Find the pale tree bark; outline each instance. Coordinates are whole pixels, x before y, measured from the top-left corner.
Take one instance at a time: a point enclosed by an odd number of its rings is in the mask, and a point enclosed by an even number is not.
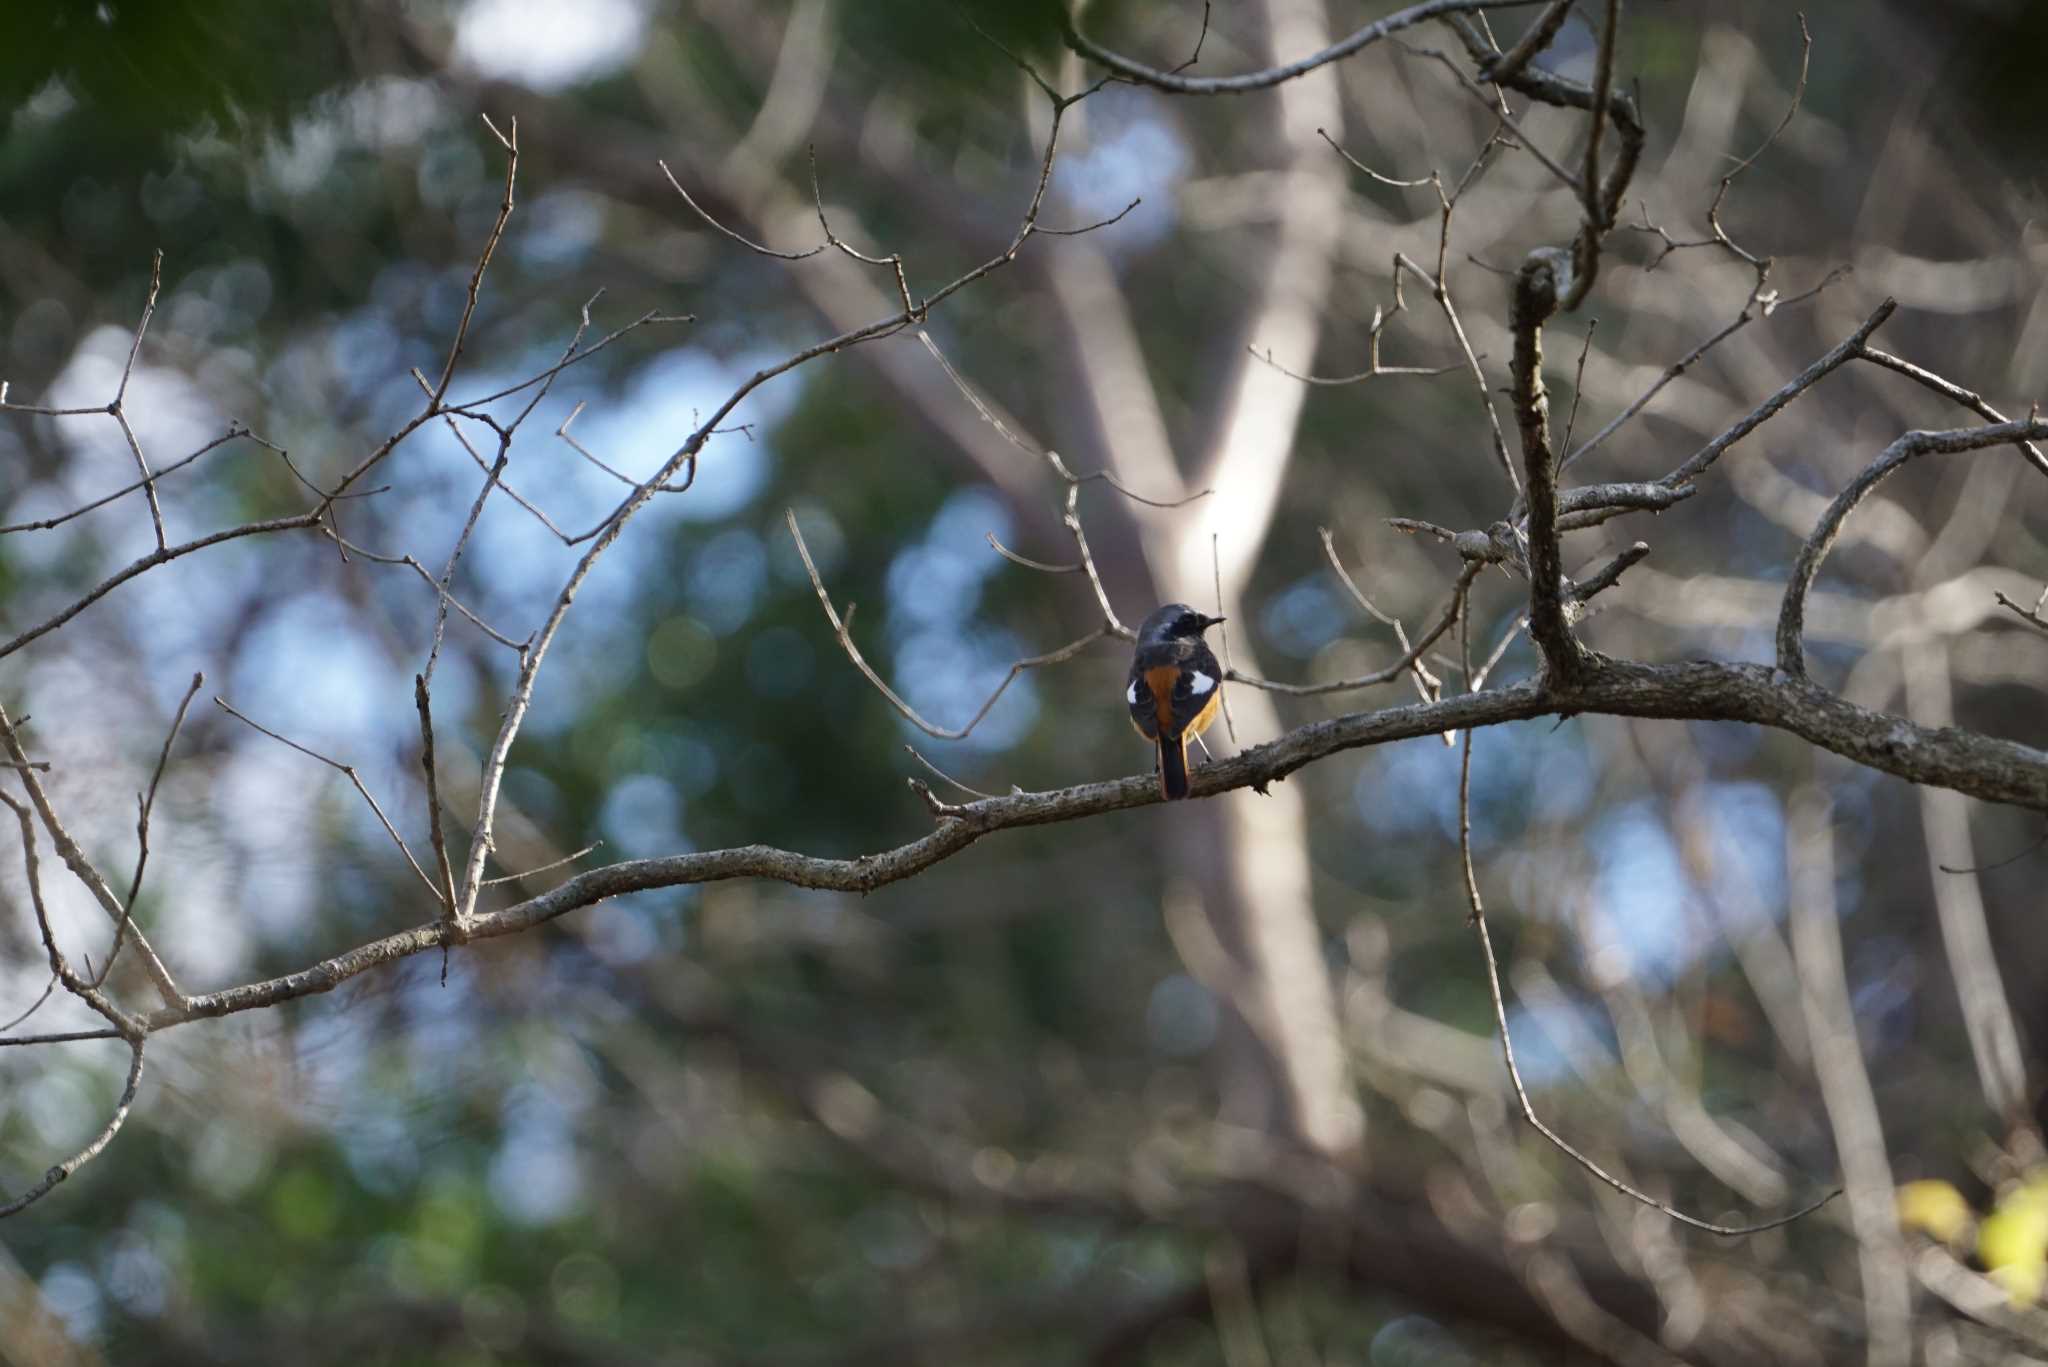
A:
[[[1302,412],[1305,386],[1248,354],[1250,344],[1292,356],[1314,356],[1341,229],[1342,166],[1316,133],[1342,125],[1335,73],[1319,69],[1278,88],[1275,144],[1284,157],[1272,246],[1262,254],[1215,415],[1216,435],[1188,475],[1176,454],[1123,297],[1107,258],[1085,242],[1048,260],[1056,295],[1073,336],[1086,396],[1108,455],[1126,483],[1168,501],[1211,490],[1193,512],[1134,515],[1149,578],[1159,599],[1207,603],[1220,587],[1220,613],[1240,625],[1230,639],[1233,666],[1255,674],[1263,672],[1249,642],[1247,585],[1274,519]],[[1364,1136],[1313,905],[1305,804],[1297,785],[1278,784],[1264,796],[1244,795],[1179,819],[1166,840],[1186,893],[1197,899],[1233,970],[1212,982],[1258,1039],[1256,1049],[1226,1052],[1225,1120],[1284,1135],[1327,1157],[1354,1154]],[[1322,49],[1331,39],[1322,0],[1266,0],[1263,25],[1269,55]],[[1285,729],[1269,694],[1240,687],[1228,699],[1241,743],[1253,744]]]

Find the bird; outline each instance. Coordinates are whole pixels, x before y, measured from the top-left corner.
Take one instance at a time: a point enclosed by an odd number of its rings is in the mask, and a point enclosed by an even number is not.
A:
[[[1226,619],[1207,616],[1182,603],[1168,603],[1155,610],[1140,626],[1125,695],[1134,727],[1157,747],[1161,794],[1170,801],[1188,797],[1187,742],[1211,725],[1219,708],[1223,670],[1202,638],[1204,631]]]

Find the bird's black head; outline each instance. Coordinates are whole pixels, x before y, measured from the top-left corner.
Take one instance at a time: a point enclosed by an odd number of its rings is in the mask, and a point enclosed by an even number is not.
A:
[[[1182,603],[1170,603],[1161,606],[1146,618],[1139,628],[1138,637],[1141,643],[1163,642],[1179,639],[1199,639],[1206,629],[1226,619],[1207,616]]]

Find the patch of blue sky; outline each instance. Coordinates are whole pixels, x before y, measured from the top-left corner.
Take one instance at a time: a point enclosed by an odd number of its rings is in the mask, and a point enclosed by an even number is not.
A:
[[[1266,637],[1281,649],[1298,658],[1307,658],[1342,634],[1352,622],[1352,607],[1339,599],[1333,586],[1326,582],[1326,575],[1317,574],[1303,577],[1272,596],[1265,605],[1260,622]]]
[[[617,506],[630,490],[550,435],[580,397],[593,399],[574,431],[605,462],[635,477],[651,473],[765,358],[750,355],[723,360],[695,348],[678,348],[652,360],[629,380],[621,397],[604,397],[569,370],[523,430],[505,477],[570,536],[586,532]],[[560,644],[589,643],[591,626],[620,616],[671,547],[663,529],[730,517],[750,505],[767,482],[773,454],[763,435],[794,402],[801,380],[794,378],[750,394],[731,420],[757,424],[753,439],[736,432],[714,437],[701,457],[697,480],[686,493],[656,496],[584,582]],[[456,592],[508,636],[522,637],[542,621],[589,542],[569,546],[507,495],[494,494],[475,530]],[[428,470],[442,494],[394,501],[386,551],[402,545],[438,570],[468,514],[481,473],[444,425],[423,427],[395,456],[398,478]],[[739,563],[712,565],[713,577],[692,576],[716,600],[729,630],[754,609],[764,574],[757,538],[738,531],[755,549]],[[475,374],[456,386],[456,396],[489,394],[551,363],[560,354],[534,352],[519,369]],[[543,676],[535,701],[537,724],[544,706],[561,721],[578,701]],[[496,457],[488,429],[470,424],[468,434],[486,460]],[[514,415],[530,395],[522,392],[489,406],[502,420]],[[450,631],[474,630],[459,622]]]
[[[324,1119],[345,1123],[346,1107],[331,1108],[331,1099],[353,1095],[368,1079],[376,1038],[360,1016],[330,1006],[308,1012],[289,1032],[295,1076],[294,1095],[314,1100],[304,1119]]]
[[[641,858],[676,853],[682,839],[683,799],[669,779],[651,772],[628,775],[609,790],[599,814],[599,828],[610,850],[625,858]]]
[[[914,632],[894,651],[892,676],[896,690],[927,720],[936,726],[955,728],[965,725],[1001,682],[1013,661],[1030,653],[1012,633],[998,628],[975,629],[931,629]],[[1011,683],[987,715],[961,744],[987,751],[1003,750],[1023,739],[1035,722],[1038,709],[1035,688],[1027,672]],[[906,720],[899,721],[907,740],[931,739]]]
[[[1669,984],[1707,943],[1718,943],[1718,937],[1702,936],[1699,892],[1685,873],[1677,847],[1654,805],[1639,800],[1609,811],[1593,823],[1587,839],[1597,865],[1592,883],[1594,940],[1582,946],[1598,977],[1610,964],[1642,984]]]
[[[923,537],[904,548],[894,557],[886,576],[889,639],[900,646],[911,637],[928,631],[960,628],[970,621],[979,605],[982,586],[1005,562],[990,549],[985,538],[992,532],[1007,544],[1011,523],[1004,506],[982,488],[956,490],[940,507]]]
[[[353,606],[327,592],[305,592],[282,598],[270,607],[249,634],[229,673],[223,696],[254,720],[304,745],[360,766],[368,783],[382,765],[371,752],[387,748],[378,741],[395,735],[390,726],[390,699],[408,700],[412,691],[406,673],[358,623]]]
[[[80,1344],[96,1343],[101,1336],[104,1314],[103,1299],[99,1283],[84,1265],[70,1261],[63,1261],[51,1265],[45,1272],[38,1288],[42,1306],[63,1323],[65,1334]]]
[[[692,614],[716,636],[728,636],[751,620],[768,582],[768,556],[759,536],[747,527],[733,526],[717,532],[690,556],[683,580],[684,598]]]
[[[1733,930],[1773,922],[1784,915],[1786,891],[1784,812],[1777,794],[1763,784],[1748,782],[1707,784],[1702,794],[1708,819],[1706,830],[1694,833],[1708,842],[1708,893],[1714,900],[1723,922]]]
[[[409,1111],[401,1110],[398,1098],[373,1091],[353,1097],[347,1113],[338,1121],[334,1135],[349,1169],[359,1183],[370,1192],[393,1197],[411,1186],[418,1178],[422,1167],[414,1119]]]
[[[474,960],[458,954],[450,957],[445,984],[441,981],[439,958],[419,960],[401,979],[395,991],[407,1024],[401,1038],[407,1081],[418,1092],[435,1097],[450,1092],[478,1067],[471,1054],[483,1037],[484,1025],[478,1013]]]
[[[1516,1064],[1527,1089],[1537,1091],[1571,1081],[1576,1075],[1572,1060],[1574,1054],[1611,1060],[1614,1052],[1608,1037],[1609,1022],[1590,1003],[1567,997],[1538,1007],[1510,1003],[1507,1017],[1513,1040]]]
[[[492,1198],[507,1219],[532,1227],[552,1224],[575,1212],[584,1190],[582,1171],[571,1136],[561,1121],[541,1113],[508,1128],[491,1163],[487,1181]]]
[[[1487,728],[1476,734],[1472,766],[1474,846],[1482,852],[1519,835],[1530,819],[1567,822],[1587,810],[1595,794],[1596,776],[1578,727],[1542,722]],[[1446,840],[1456,840],[1460,755],[1433,736],[1378,748],[1373,763],[1362,769],[1354,788],[1354,800],[1361,817],[1374,832],[1400,836],[1434,831]]]
[[[580,263],[600,241],[605,222],[605,200],[589,191],[574,188],[552,190],[540,195],[528,209],[521,230],[511,233],[507,242],[516,258],[524,265],[540,267],[564,267]]]
[[[1055,206],[1072,214],[1072,222],[1047,219],[1048,227],[1073,228],[1101,221],[1125,209],[1134,200],[1143,201],[1120,222],[1093,237],[1099,248],[1116,256],[1150,247],[1172,230],[1177,216],[1174,191],[1188,173],[1192,161],[1185,141],[1164,115],[1164,102],[1146,92],[1111,87],[1094,98],[1088,109],[1089,137],[1084,145],[1066,152],[1055,165],[1053,179]]]
[[[986,545],[989,532],[1007,541],[1012,524],[1002,504],[984,488],[972,487],[953,492],[936,512],[924,536],[897,554],[886,575],[888,606],[886,636],[892,649],[891,676],[898,692],[932,724],[944,727],[964,726],[1001,681],[1014,660],[1031,653],[1007,630],[975,625],[984,583],[1006,563]],[[986,750],[1006,749],[1027,734],[1036,717],[1035,687],[1027,674],[1013,682],[964,743]],[[906,734],[924,734],[905,720]]]

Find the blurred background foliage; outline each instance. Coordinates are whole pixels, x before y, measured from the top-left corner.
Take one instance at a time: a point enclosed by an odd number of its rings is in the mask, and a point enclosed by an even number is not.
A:
[[[1003,834],[915,880],[862,899],[738,883],[639,895],[450,958],[407,962],[282,1009],[187,1027],[161,1040],[137,1115],[109,1153],[0,1234],[0,1362],[1246,1361],[1231,1244],[1209,1227],[963,1198],[936,1175],[956,1164],[995,1191],[1080,1169],[1162,1183],[1233,1170],[1219,1066],[1229,1011],[1179,957],[1159,911],[1176,893],[1175,810]],[[410,367],[436,375],[502,190],[503,158],[477,116],[519,120],[519,208],[490,273],[455,393],[488,393],[553,361],[590,297],[600,334],[656,309],[696,321],[638,330],[561,380],[517,448],[507,479],[566,529],[587,528],[624,489],[549,435],[561,421],[606,462],[644,474],[751,369],[827,333],[837,261],[769,262],[706,230],[660,178],[657,156],[715,213],[784,249],[809,245],[807,146],[845,237],[902,256],[923,292],[1003,247],[1027,196],[1044,110],[969,17],[1073,89],[1052,3],[388,0],[360,5],[38,0],[0,10],[0,368],[17,402],[105,403],[161,248],[165,287],[127,402],[159,462],[243,420],[321,480],[349,467],[417,407]],[[984,538],[1059,561],[1058,485],[1024,456],[998,472],[966,447],[914,339],[818,362],[744,404],[689,493],[657,503],[588,586],[551,658],[508,779],[507,869],[762,842],[831,856],[885,849],[927,829],[906,741],[977,788],[1053,787],[1142,769],[1120,709],[1121,647],[1018,680],[968,743],[933,742],[905,727],[837,650],[782,523],[792,509],[870,656],[925,715],[957,725],[1017,659],[1081,635],[1095,611],[1084,588],[998,559]],[[1781,1209],[1835,1181],[1839,1162],[1782,989],[1788,803],[1802,786],[1830,792],[1847,978],[1897,1177],[1943,1179],[1987,1212],[2032,1155],[2033,1119],[1985,1107],[1934,913],[1930,849],[1912,791],[1740,728],[1587,719],[1482,735],[1475,760],[1475,827],[1537,1103],[1592,1150],[1689,1209],[1749,1209],[1730,1189]],[[1727,224],[1796,294],[1841,264],[1857,274],[1727,342],[1607,452],[1600,478],[1659,474],[1845,333],[1887,291],[1906,306],[1883,340],[2016,412],[2043,391],[2042,236],[2034,6],[1816,3],[1806,108],[1731,200]],[[1857,1247],[1842,1209],[1737,1246],[1640,1231],[1580,1174],[1508,1135],[1484,980],[1456,889],[1455,753],[1431,739],[1338,758],[1305,773],[1315,914],[1366,1113],[1370,1181],[1391,1200],[1441,1206],[1444,1181],[1484,1208],[1642,1250],[1681,1243],[1727,1285],[1772,1285],[1855,1324]],[[89,845],[118,867],[132,846],[133,801],[188,677],[291,737],[354,762],[410,834],[422,827],[412,700],[434,603],[415,577],[304,538],[237,542],[146,575],[1,668]],[[1082,470],[1110,461],[1044,259],[1099,252],[1122,293],[1174,444],[1200,447],[1269,242],[1271,98],[1182,102],[1113,86],[1081,108],[1046,216],[1064,227],[1144,204],[1091,239],[1045,240],[932,318],[952,362]],[[142,921],[194,989],[284,972],[430,910],[338,776],[201,706],[167,776]],[[1470,385],[1456,375],[1313,391],[1240,629],[1277,677],[1331,678],[1393,657],[1327,570],[1314,529],[1326,524],[1369,594],[1413,625],[1443,597],[1448,558],[1383,527],[1388,513],[1483,527],[1505,501]],[[1799,515],[1900,428],[1958,420],[1922,392],[1846,373],[1781,420],[1676,513],[1614,525],[1656,547],[1587,631],[1596,648],[1646,658],[1759,655]],[[1983,611],[1913,608],[1916,564],[1959,510],[1992,510],[1962,565],[2024,581],[2046,565],[2042,503],[1990,459],[1908,472],[1832,565],[1813,613],[1817,666],[1862,702],[1901,709],[1903,653],[1937,639],[1960,723],[2042,745],[2041,641]],[[1799,45],[1779,5],[1632,6],[1622,60],[1652,128],[1640,211],[1696,237],[1717,176],[1767,134],[1790,98]],[[1581,395],[1578,319],[1550,339],[1556,404],[1589,432],[1741,308],[1748,272],[1618,232]],[[1341,1277],[1245,1278],[1255,1330],[1289,1363],[1539,1361],[1545,1348]],[[1439,70],[1382,46],[1340,68],[1349,148],[1389,176],[1463,169],[1488,129]],[[17,1188],[92,1128],[119,1087],[116,1051],[92,1044],[0,1054],[0,1181]],[[1500,266],[1570,223],[1528,159],[1507,159],[1460,210],[1450,275],[1496,384],[1506,358]],[[1394,249],[1433,254],[1434,201],[1353,177],[1320,354],[1277,359],[1334,374],[1358,369]],[[474,493],[476,467],[444,429],[423,429],[342,517],[351,541],[439,566]],[[0,426],[0,518],[50,517],[129,478],[110,422],[13,416]],[[132,498],[57,531],[0,538],[0,611],[12,634],[150,545]],[[457,592],[515,638],[539,619],[574,554],[504,497],[488,507]],[[174,536],[300,509],[304,491],[273,456],[236,444],[164,483]],[[449,788],[469,795],[513,670],[510,655],[455,621],[436,686]],[[2048,1032],[2037,851],[1977,880],[2022,1035]],[[1155,582],[1127,507],[1093,487],[1082,506],[1124,619],[1206,585]],[[1095,5],[1089,27],[1170,66],[1201,27],[1201,6]],[[28,1006],[46,976],[14,868],[0,875],[0,1015]],[[1387,361],[1442,366],[1456,355],[1413,282]],[[1673,1132],[1671,1094],[1701,1102],[1736,1156],[1711,1173]],[[1258,25],[1219,5],[1200,72],[1260,64]],[[2036,819],[1980,809],[1973,826],[1986,862],[2027,846]],[[1520,588],[1483,580],[1475,648],[1513,624]],[[932,1146],[928,1165],[876,1141],[871,1111]],[[1282,700],[1288,723],[1380,701]],[[1575,17],[1552,58],[1585,66],[1592,33]]]

